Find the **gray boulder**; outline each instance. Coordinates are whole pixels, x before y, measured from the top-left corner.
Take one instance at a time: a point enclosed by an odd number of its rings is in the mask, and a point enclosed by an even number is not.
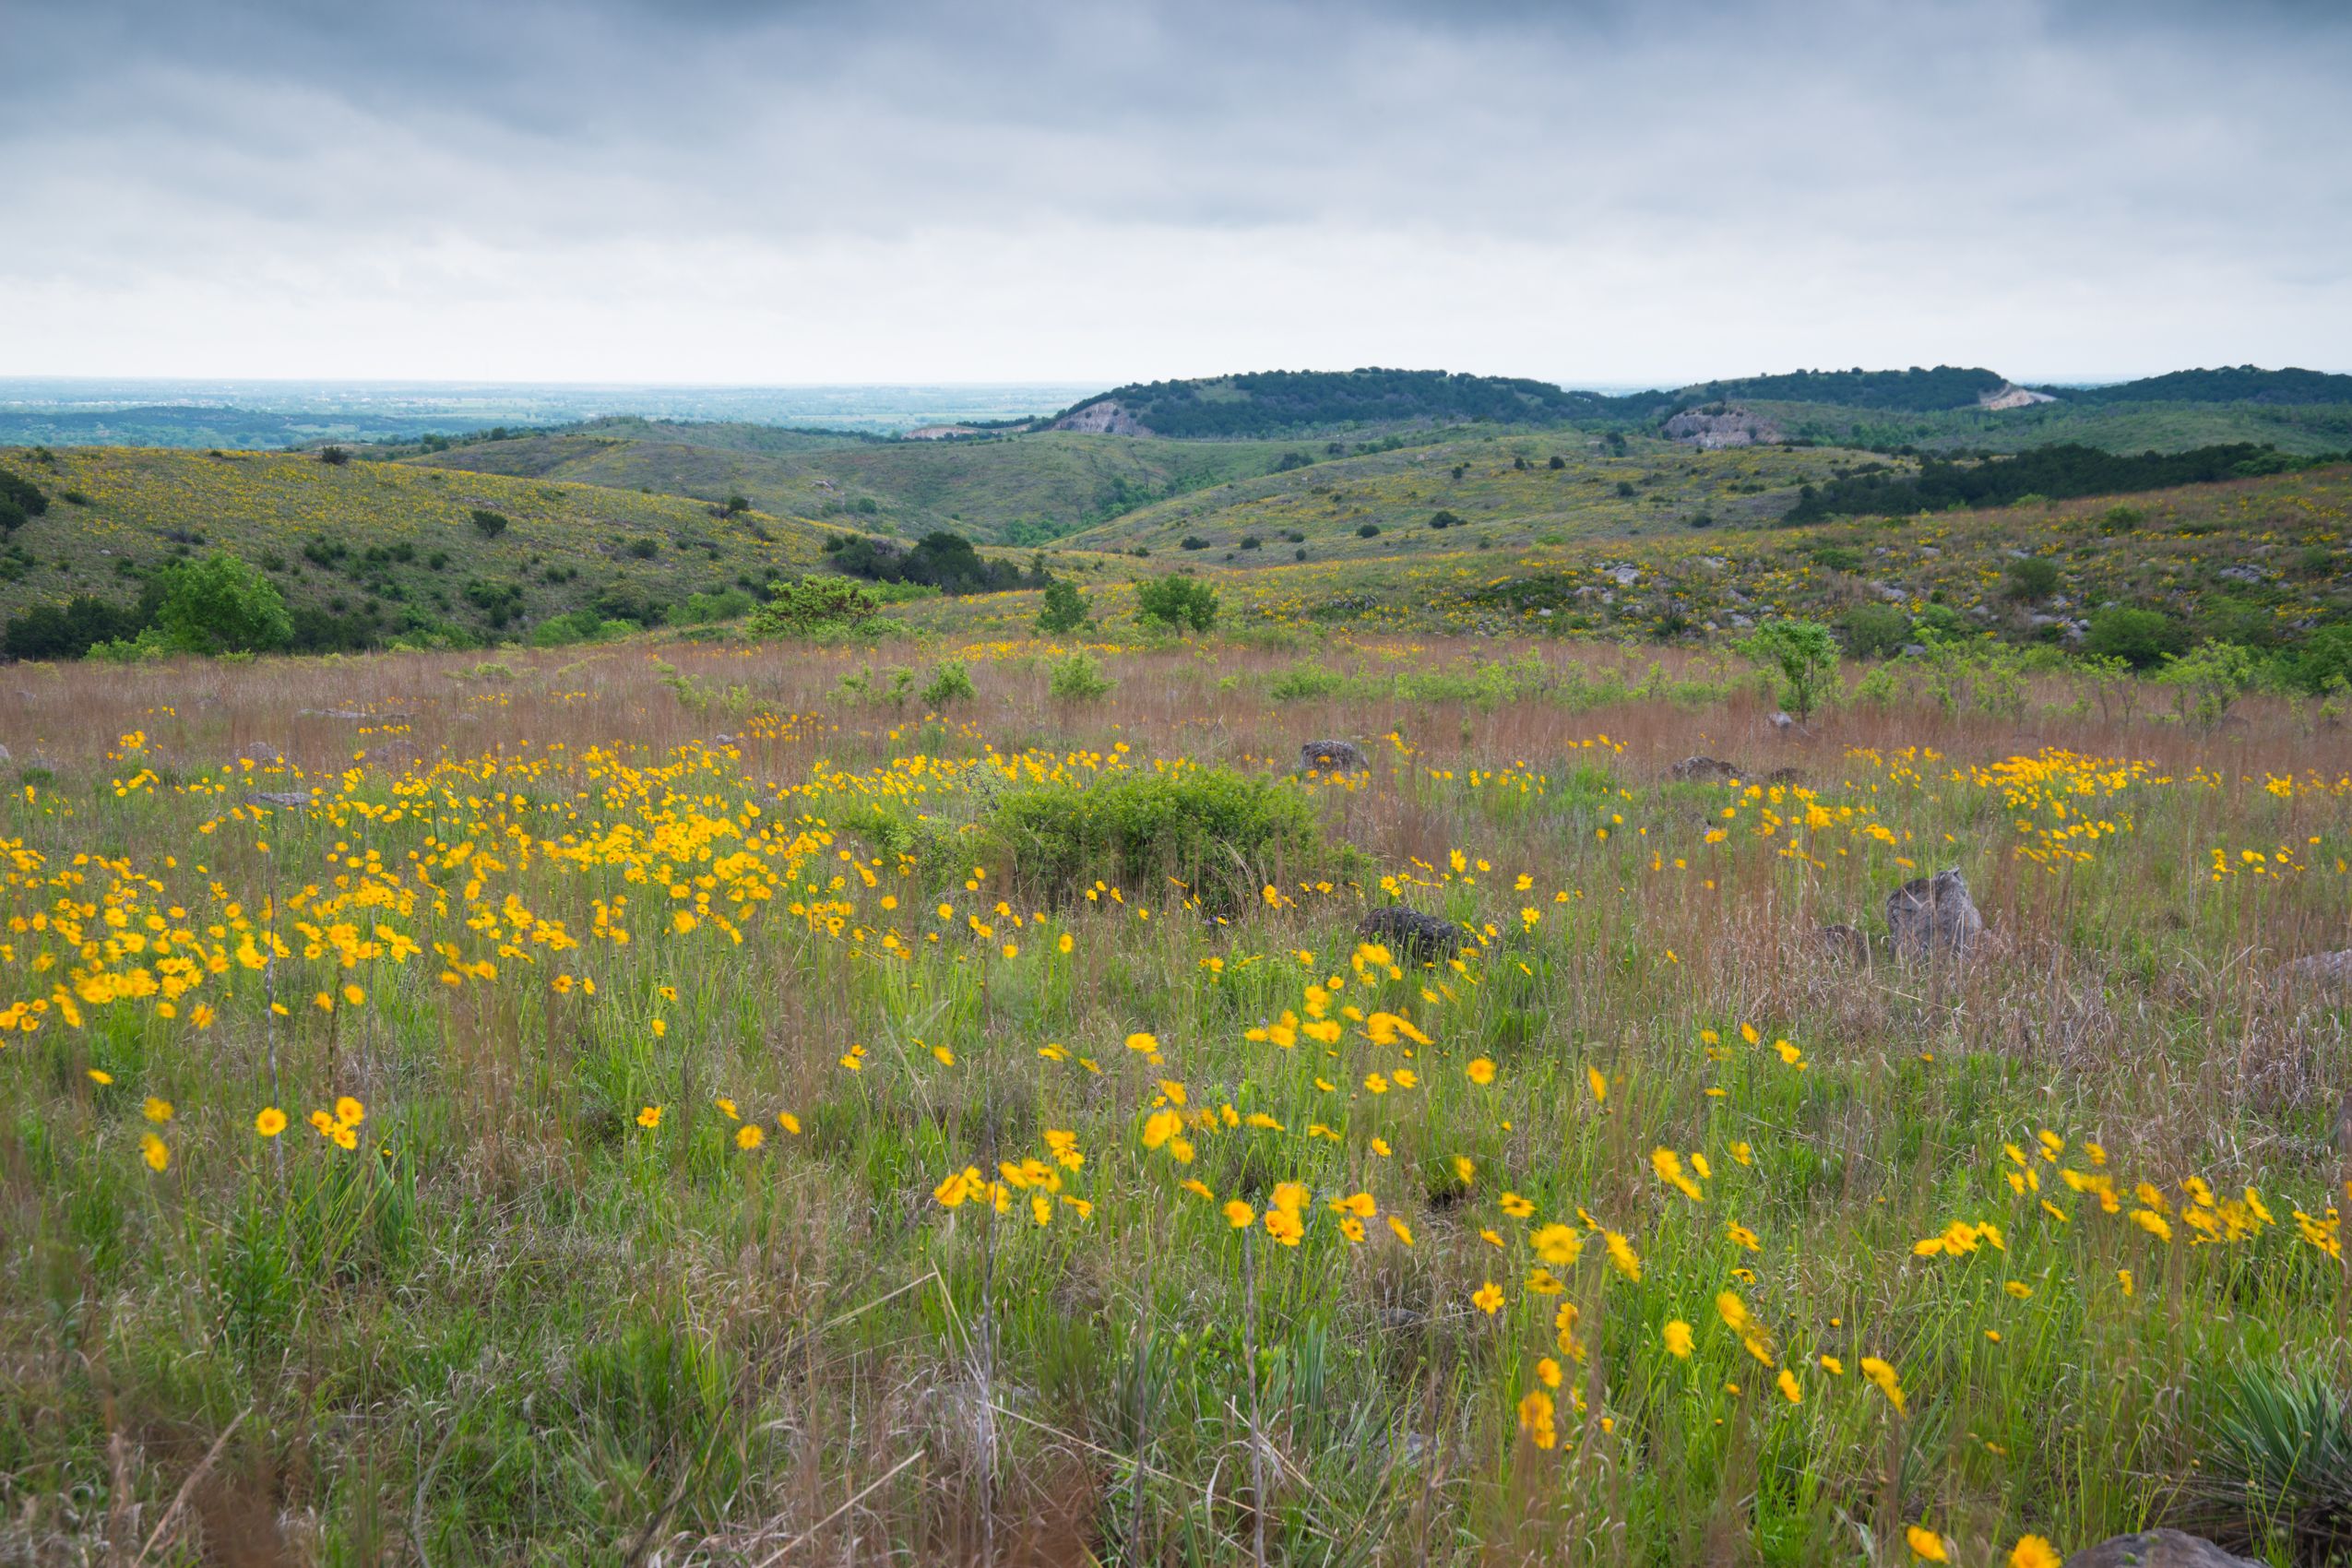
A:
[[[1888,896],[1886,910],[1893,948],[1898,956],[1914,959],[1967,958],[1983,934],[1986,926],[1957,867],[1907,882]]]
[[[2352,984],[2352,949],[2313,955],[2293,960],[2282,966],[2280,972],[2284,978],[2328,987],[2337,987]]]
[[[1728,782],[1740,777],[1740,769],[1733,763],[1701,754],[1687,757],[1673,765],[1669,771],[1669,778],[1675,781]]]
[[[1460,950],[1465,933],[1457,923],[1400,906],[1388,906],[1368,912],[1356,930],[1360,940],[1381,943],[1398,954],[1421,961],[1451,958]]]
[[[1369,761],[1362,750],[1353,742],[1338,740],[1315,740],[1302,743],[1300,749],[1301,767],[1307,771],[1337,772],[1355,772],[1369,770]]]
[[[2166,1527],[2114,1538],[2067,1557],[2065,1568],[2263,1568],[2261,1563],[2228,1552],[2205,1539]]]

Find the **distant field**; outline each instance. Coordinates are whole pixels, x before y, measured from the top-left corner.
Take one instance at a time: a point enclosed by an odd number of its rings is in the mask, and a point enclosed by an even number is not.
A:
[[[1318,537],[1303,564],[1269,531],[1267,546],[1225,564],[1225,552],[1069,556],[1064,569],[1089,586],[1177,567],[1206,575],[1241,624],[1450,633],[1586,635],[1668,640],[1731,632],[1776,613],[1835,621],[1860,605],[1946,606],[1976,626],[2023,640],[2066,640],[2066,628],[2104,604],[2125,603],[2158,608],[2205,633],[2258,647],[2291,643],[2319,623],[2352,612],[2352,465],[2288,475],[2055,505],[1941,514],[1930,519],[1845,519],[1807,528],[1736,530],[1652,527],[1638,537],[1598,508],[1590,529],[1553,544],[1529,542],[1530,524],[1515,517],[1433,531],[1425,527],[1335,547]],[[1039,596],[1025,592],[909,605],[893,612],[916,624],[980,641],[1025,634]],[[2007,573],[2019,554],[2049,558],[2057,566],[2056,588],[2032,600],[2013,596]],[[1680,483],[1739,470],[1734,454],[1690,455]],[[1564,478],[1540,470],[1532,477],[1505,467],[1487,479],[1504,488]],[[1102,608],[1116,613],[1132,597],[1112,588]]]
[[[477,636],[531,624],[613,594],[666,601],[814,566],[821,531],[805,522],[772,517],[721,518],[692,500],[602,487],[355,461],[338,468],[308,456],[90,447],[57,449],[46,464],[21,449],[0,452],[0,461],[50,496],[49,511],[16,530],[0,552],[0,615],[85,593],[113,601],[136,600],[148,568],[219,547],[267,568],[292,607],[323,611],[380,636],[446,624]],[[504,530],[490,538],[471,518],[477,508],[507,519]],[[503,626],[481,601],[493,597],[509,607]]]
[[[1776,425],[1787,436],[1845,444],[2014,451],[2028,446],[2072,441],[2116,452],[2170,451],[2239,442],[2272,445],[2297,457],[2352,450],[2352,404],[2300,405],[2161,403],[2078,405],[2063,401],[2001,411],[1970,409],[1901,414],[1823,405],[1744,401],[1739,405]]]

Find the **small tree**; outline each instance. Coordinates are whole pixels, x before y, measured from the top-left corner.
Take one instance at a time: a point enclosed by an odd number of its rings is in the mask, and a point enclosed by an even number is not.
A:
[[[1767,621],[1740,645],[1745,656],[1780,677],[1782,705],[1801,722],[1814,711],[1835,669],[1838,648],[1830,629],[1814,622],[1794,619]]]
[[[751,503],[748,497],[738,493],[730,495],[725,504],[725,512],[731,516],[738,515],[750,511]]]
[[[2022,602],[2035,602],[2048,598],[2056,591],[2060,579],[2060,569],[2056,562],[2042,556],[2029,556],[2011,562],[2006,571],[2008,597]]]
[[[317,455],[319,461],[327,465],[339,467],[346,465],[350,461],[350,453],[341,445],[330,445],[321,449]]]
[[[2258,666],[2254,655],[2243,647],[2225,642],[2207,642],[2168,662],[2156,679],[2175,690],[2176,709],[2182,719],[2207,728],[2216,725],[2252,682]]]
[[[503,515],[495,511],[484,508],[473,508],[469,514],[472,525],[486,539],[496,539],[508,528],[508,519]]]
[[[1074,583],[1066,579],[1055,578],[1048,582],[1044,590],[1042,606],[1035,623],[1037,631],[1047,636],[1063,636],[1078,631],[1087,624],[1091,612],[1090,600]]]
[[[1136,583],[1137,616],[1146,623],[1177,631],[1186,627],[1204,634],[1214,625],[1218,612],[1218,597],[1216,588],[1193,577],[1174,574]]]
[[[291,617],[278,588],[260,571],[225,552],[217,551],[200,560],[174,564],[161,577],[162,591],[154,624],[160,641],[172,651],[209,654],[269,651],[287,646],[293,635]]]

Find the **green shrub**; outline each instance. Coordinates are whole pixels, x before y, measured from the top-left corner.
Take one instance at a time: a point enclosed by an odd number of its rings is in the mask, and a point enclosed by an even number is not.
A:
[[[2011,562],[2006,569],[2005,591],[2011,599],[2023,602],[2035,602],[2047,599],[2057,590],[2060,579],[2060,568],[2055,561],[2040,556],[2030,556]]]
[[[168,651],[207,654],[271,651],[285,647],[293,637],[292,621],[279,590],[256,568],[228,553],[217,551],[200,560],[167,566],[159,578],[162,592],[149,636]]]
[[[1165,887],[1165,877],[1178,878],[1213,912],[1229,912],[1249,904],[1267,884],[1283,884],[1331,870],[1337,856],[1324,841],[1321,824],[1308,795],[1291,786],[1212,767],[1124,777],[1082,788],[1046,784],[1004,794],[982,823],[981,847],[1017,884],[1053,897],[1075,897],[1099,878],[1133,890]]]
[[[1740,652],[1780,676],[1780,700],[1796,719],[1804,720],[1817,707],[1837,663],[1837,644],[1827,627],[1804,620],[1780,619],[1766,622],[1740,644]]]
[[[1348,684],[1344,676],[1313,663],[1303,663],[1292,667],[1275,677],[1268,686],[1269,695],[1277,700],[1309,700],[1329,696],[1342,690]]]
[[[2175,690],[2177,709],[2181,719],[2208,728],[2217,723],[2252,682],[2258,664],[2251,651],[2233,644],[2208,641],[2167,664],[2157,678],[2159,683]]]
[[[1055,577],[1045,587],[1041,607],[1034,624],[1038,632],[1046,636],[1063,636],[1081,630],[1090,622],[1091,601],[1071,580]]]
[[[2329,690],[2333,682],[2352,683],[2352,623],[2340,622],[2320,627],[2312,633],[2294,657],[2289,667],[2290,683],[2305,692],[2315,693]]]
[[[852,630],[873,618],[878,608],[874,594],[863,585],[845,577],[829,576],[779,579],[770,599],[749,616],[745,625],[751,634],[758,637],[805,636],[824,631]]]
[[[1213,626],[1218,614],[1218,597],[1215,587],[1178,573],[1137,582],[1135,588],[1138,617],[1147,624],[1159,625],[1172,631],[1187,628],[1204,634]]]
[[[1865,560],[1859,552],[1849,547],[1834,545],[1823,545],[1813,550],[1811,558],[1813,564],[1823,569],[1850,574],[1859,569]]]
[[[2257,1364],[2244,1368],[2220,1391],[2210,1441],[2199,1445],[2204,1460],[2184,1479],[2202,1529],[2228,1546],[2257,1551],[2273,1547],[2283,1549],[2276,1560],[2308,1562],[2340,1562],[2352,1546],[2352,1403],[2323,1372],[2300,1372]]]
[[[1087,700],[1107,695],[1117,683],[1106,674],[1099,661],[1083,649],[1053,663],[1049,680],[1049,692],[1054,698],[1065,700]]]
[[[1356,531],[1358,537],[1368,540],[1378,537],[1382,530],[1376,523],[1366,522],[1359,526]]]
[[[469,513],[472,525],[486,539],[495,539],[505,532],[509,525],[509,519],[498,512],[484,508],[472,508]]]
[[[959,660],[942,660],[934,668],[932,678],[921,694],[921,700],[926,706],[936,708],[959,700],[970,700],[976,697],[976,689],[964,664]]]
[[[2097,657],[2118,659],[2138,670],[2150,669],[2181,651],[2187,644],[2187,627],[2175,618],[2157,611],[2113,606],[2092,614],[2084,651]]]
[[[1911,638],[1911,617],[1897,606],[1882,603],[1864,603],[1849,609],[1838,622],[1847,653],[1858,659],[1885,658],[1896,654]]]

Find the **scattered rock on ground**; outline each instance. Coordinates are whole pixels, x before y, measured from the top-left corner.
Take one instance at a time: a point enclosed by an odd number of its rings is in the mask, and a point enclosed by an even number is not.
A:
[[[1730,781],[1740,777],[1741,770],[1733,763],[1700,754],[1685,758],[1669,767],[1669,778],[1676,781]]]
[[[1776,711],[1769,716],[1768,722],[1776,731],[1785,732],[1794,727],[1796,720],[1785,711]]]
[[[1315,740],[1302,743],[1300,750],[1301,769],[1312,771],[1360,771],[1369,769],[1369,761],[1362,750],[1353,742],[1336,740]]]
[[[1360,940],[1380,942],[1403,954],[1422,961],[1452,957],[1458,952],[1465,937],[1461,927],[1455,922],[1400,906],[1388,906],[1369,912],[1360,923],[1356,932]]]
[[[250,802],[285,809],[302,809],[311,805],[313,797],[308,791],[252,791],[244,798]]]
[[[1957,868],[1907,882],[1888,896],[1886,909],[1894,951],[1900,956],[1916,959],[1966,958],[1984,932],[1985,924]]]
[[[2204,1538],[2167,1528],[2112,1538],[2066,1558],[2066,1568],[2261,1568],[2261,1564],[2228,1552]]]

